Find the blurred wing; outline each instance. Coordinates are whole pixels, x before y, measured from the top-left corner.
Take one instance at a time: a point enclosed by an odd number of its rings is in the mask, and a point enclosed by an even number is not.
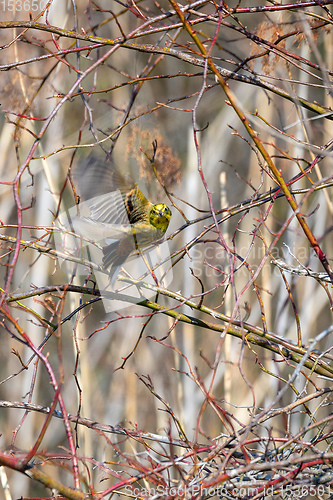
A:
[[[102,266],[109,270],[112,281],[116,280],[120,268],[134,250],[139,247],[143,247],[158,239],[149,221],[149,213],[152,205],[146,198],[135,183],[122,176],[111,162],[103,162],[91,156],[87,161],[81,163],[74,169],[73,177],[81,202],[78,207],[74,207],[67,213],[68,221],[66,228],[80,236],[99,243],[102,247],[103,253]]]
[[[89,212],[89,216],[93,221],[109,224],[129,224],[129,217],[123,197],[119,190],[118,190],[88,200],[83,203],[83,206],[88,208]]]
[[[129,225],[113,224],[109,224],[94,220],[89,217],[85,217],[76,215],[68,218],[65,225],[66,229],[78,235],[96,242],[103,241],[110,239],[121,239],[127,235]]]
[[[135,183],[122,175],[111,162],[103,162],[91,156],[88,160],[82,162],[74,169],[73,176],[76,185],[81,199],[89,207],[90,215],[92,219],[107,223],[133,224],[141,221],[152,205],[146,198]]]
[[[91,155],[86,159],[80,162],[73,170],[73,179],[76,187],[77,187],[81,200],[87,200],[114,191],[119,190],[122,194],[131,190],[135,186],[118,172],[113,163],[109,161],[104,161]]]

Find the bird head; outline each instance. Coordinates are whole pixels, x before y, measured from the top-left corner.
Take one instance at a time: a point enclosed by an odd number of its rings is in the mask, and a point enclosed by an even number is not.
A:
[[[149,221],[152,226],[161,231],[165,233],[168,227],[171,216],[171,210],[164,204],[155,204],[151,209],[149,215]]]

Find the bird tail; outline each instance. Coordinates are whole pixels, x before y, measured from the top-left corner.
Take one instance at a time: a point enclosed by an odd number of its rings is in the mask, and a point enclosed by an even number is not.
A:
[[[117,240],[103,247],[102,252],[103,250],[103,256],[102,263],[104,268],[107,268],[111,266],[111,268],[115,265],[120,264],[120,261],[119,263],[117,262],[119,255],[117,254],[117,250],[119,246],[121,240]]]
[[[110,243],[102,248],[103,254],[102,264],[105,269],[109,269],[110,282],[112,287],[116,281],[121,268],[131,252],[131,248],[127,248],[123,240],[115,240]]]

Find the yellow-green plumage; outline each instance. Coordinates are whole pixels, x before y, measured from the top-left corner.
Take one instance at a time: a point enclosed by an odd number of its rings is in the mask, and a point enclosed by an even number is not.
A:
[[[162,204],[152,205],[149,201],[147,204],[143,205],[132,214],[129,213],[129,220],[137,220],[129,225],[127,234],[118,240],[108,245],[103,248],[103,264],[106,269],[111,265],[110,274],[113,274],[114,269],[122,265],[132,252],[139,249],[143,249],[148,246],[161,239],[164,235],[168,227],[171,216],[171,211],[166,205]]]
[[[90,212],[90,216],[80,218],[75,225],[75,230],[80,234],[99,241],[104,240],[106,244],[102,243],[103,257],[102,266],[109,271],[113,282],[121,266],[134,251],[145,248],[163,238],[168,227],[171,216],[171,210],[164,204],[153,204],[145,197],[136,184],[124,178],[115,168],[98,163],[88,164],[84,172],[81,171],[77,179],[80,194],[85,200]]]

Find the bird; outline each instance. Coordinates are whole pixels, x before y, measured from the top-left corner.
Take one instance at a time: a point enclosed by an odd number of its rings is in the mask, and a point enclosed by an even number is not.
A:
[[[170,208],[164,203],[154,204],[147,199],[134,181],[122,175],[114,165],[93,159],[89,159],[84,166],[76,169],[73,176],[80,198],[89,213],[88,215],[75,215],[71,221],[71,226],[74,231],[81,236],[100,242],[103,254],[101,267],[108,271],[111,284],[115,283],[121,268],[125,262],[134,252],[143,250],[147,247],[161,241],[167,231],[172,214]]]

